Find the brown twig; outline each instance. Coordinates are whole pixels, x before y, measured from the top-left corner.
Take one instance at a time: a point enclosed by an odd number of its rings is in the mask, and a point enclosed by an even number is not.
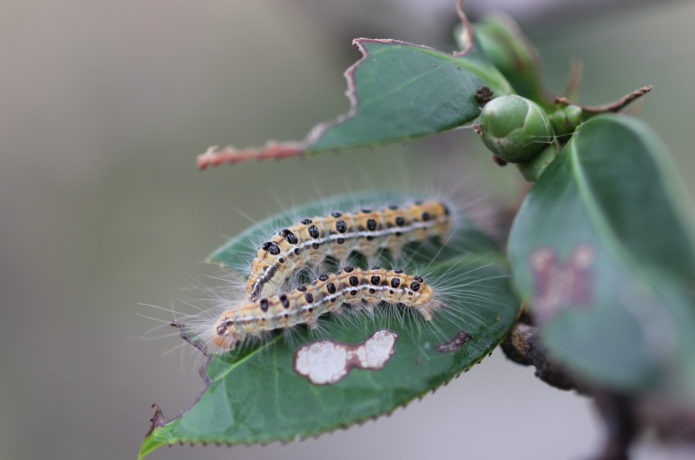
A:
[[[635,416],[635,403],[632,398],[621,394],[597,392],[594,395],[596,406],[604,422],[606,434],[602,450],[595,458],[595,460],[628,460],[629,456],[629,448],[636,437],[639,430],[638,422]]]
[[[598,106],[583,106],[575,103],[564,97],[558,97],[554,99],[557,104],[569,105],[571,104],[578,105],[587,115],[593,115],[610,112],[618,112],[632,102],[648,93],[653,89],[653,85],[648,85],[631,92],[614,102]]]
[[[547,353],[545,348],[541,342],[538,332],[538,328],[527,324],[517,323],[513,328],[511,332],[502,343],[501,347],[507,357],[511,360],[519,364],[528,366],[530,365],[536,368],[535,375],[544,382],[556,388],[564,390],[569,390],[574,389],[583,392],[581,388],[567,372],[550,358]]]
[[[635,401],[627,396],[612,392],[599,390],[576,381],[572,376],[550,358],[540,340],[538,328],[522,322],[518,322],[501,346],[507,358],[521,365],[532,366],[536,368],[536,376],[546,383],[556,388],[564,390],[574,389],[579,393],[593,397],[604,422],[606,430],[606,437],[603,447],[594,460],[628,460],[629,449],[639,430],[639,422],[635,414]]]

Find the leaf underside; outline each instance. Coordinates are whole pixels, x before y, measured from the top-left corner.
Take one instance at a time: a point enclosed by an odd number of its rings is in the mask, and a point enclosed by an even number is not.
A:
[[[584,123],[558,157],[547,169],[527,197],[518,214],[510,235],[509,252],[516,289],[531,304],[534,316],[544,325],[543,338],[552,355],[584,379],[613,388],[636,391],[656,388],[672,395],[687,393],[695,396],[695,304],[692,299],[695,264],[692,226],[685,198],[665,148],[644,124],[626,116],[603,114]]]
[[[349,112],[332,121],[320,124],[313,128],[303,141],[280,143],[271,141],[262,148],[238,149],[231,147],[222,149],[212,148],[198,157],[198,165],[203,168],[253,159],[279,158],[372,146],[411,139],[448,130],[471,122],[479,115],[480,107],[475,98],[476,90],[486,84],[498,95],[507,94],[512,90],[502,75],[487,61],[479,50],[474,47],[464,55],[447,54],[428,47],[394,40],[362,39],[354,41],[364,56],[344,73],[348,83],[347,95],[351,105]]]
[[[518,302],[511,293],[503,257],[489,239],[466,221],[462,221],[453,238],[443,249],[437,244],[414,244],[406,247],[408,263],[403,268],[421,267],[421,273],[437,287],[448,289],[444,299],[447,304],[429,324],[404,306],[395,309],[379,308],[373,316],[357,313],[326,317],[319,334],[301,326],[294,328],[291,341],[280,333],[261,345],[249,346],[213,357],[207,369],[210,383],[191,409],[162,426],[157,427],[144,441],[140,450],[141,458],[159,446],[183,442],[235,444],[293,440],[340,428],[388,413],[451,379],[485,357],[506,335],[518,312]],[[358,345],[383,328],[398,334],[394,353],[384,367],[378,370],[353,369],[345,378],[331,385],[314,385],[293,370],[294,352],[304,344],[322,338]],[[402,203],[412,198],[410,194],[372,192],[339,197],[287,211],[254,226],[213,253],[210,258],[232,268],[241,262],[234,257],[247,251],[254,234],[270,235],[277,231],[279,222],[296,222],[297,216],[312,216],[330,210],[352,211],[367,203]],[[459,349],[451,352],[437,351],[436,347],[455,337],[461,330],[473,337]]]

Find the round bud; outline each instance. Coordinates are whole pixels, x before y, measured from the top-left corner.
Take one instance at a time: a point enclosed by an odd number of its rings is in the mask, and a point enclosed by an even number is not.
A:
[[[571,135],[579,124],[580,124],[582,116],[582,110],[579,106],[573,105],[569,105],[559,109],[550,115],[550,120],[555,133],[558,137]]]
[[[506,95],[494,99],[485,105],[481,112],[479,121],[480,131],[484,144],[496,155],[507,162],[516,163],[528,161],[546,147],[553,139],[553,133],[549,119],[544,110],[537,104],[532,101],[517,95]]]

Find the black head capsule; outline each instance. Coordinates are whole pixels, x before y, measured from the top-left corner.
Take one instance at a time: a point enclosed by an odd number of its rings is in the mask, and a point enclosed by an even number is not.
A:
[[[368,219],[367,222],[367,229],[370,231],[375,231],[377,228],[377,221],[374,219]]]
[[[287,295],[283,294],[281,295],[280,295],[279,299],[283,307],[283,308],[288,309],[290,305],[289,299],[288,299]]]
[[[338,220],[335,224],[336,231],[339,233],[345,233],[347,230],[347,226],[345,221],[343,220]]]
[[[259,301],[259,305],[260,309],[264,312],[268,312],[267,311],[269,307],[269,302],[267,298],[264,298]]]
[[[393,288],[397,288],[399,287],[401,282],[400,278],[396,277],[393,277],[391,281],[391,285]]]
[[[359,279],[358,277],[353,275],[354,276],[350,276],[348,281],[351,286],[357,286],[359,283]]]

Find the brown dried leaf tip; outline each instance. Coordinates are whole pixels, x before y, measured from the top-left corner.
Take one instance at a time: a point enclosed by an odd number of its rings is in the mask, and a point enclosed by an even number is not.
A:
[[[614,113],[618,112],[634,101],[640,98],[651,91],[655,87],[652,85],[648,85],[635,90],[627,94],[621,98],[613,102],[598,106],[586,106],[574,103],[565,97],[559,97],[555,98],[555,103],[564,106],[572,104],[577,105],[587,114],[593,115],[612,112]]]
[[[475,99],[479,104],[479,105],[483,106],[489,102],[494,98],[494,93],[488,85],[484,85],[476,90]]]
[[[453,338],[446,342],[435,347],[436,350],[443,353],[447,353],[456,352],[472,339],[472,336],[464,330],[460,330]]]
[[[155,411],[150,421],[150,426],[147,432],[145,437],[149,437],[155,429],[155,428],[163,426],[166,424],[166,420],[163,414],[159,405],[154,402],[151,407],[155,409]]]

